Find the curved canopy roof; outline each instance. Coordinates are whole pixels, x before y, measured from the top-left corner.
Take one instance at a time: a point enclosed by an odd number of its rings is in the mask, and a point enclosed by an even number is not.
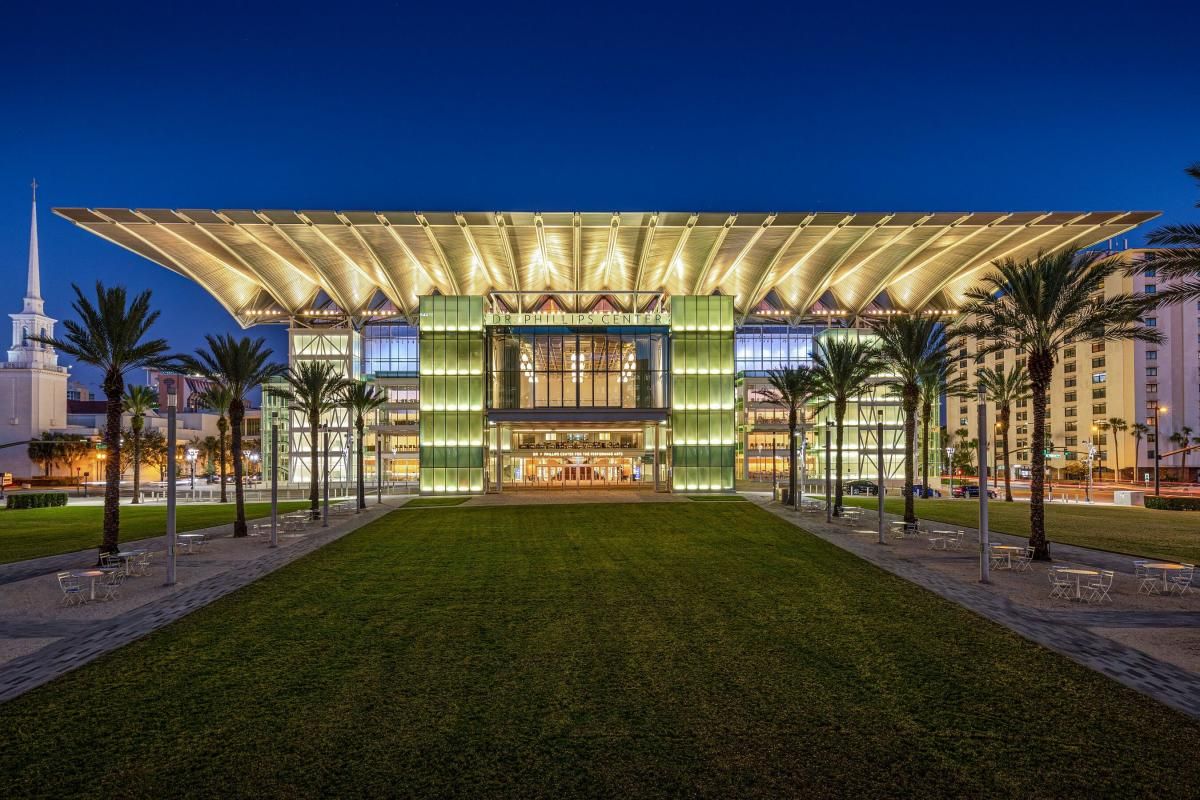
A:
[[[641,307],[661,295],[729,293],[740,316],[785,316],[797,319],[824,314],[860,314],[880,310],[953,309],[994,260],[1071,246],[1089,247],[1157,216],[1157,212],[868,212],[693,213],[683,212],[380,212],[122,209],[58,208],[54,212],[85,229],[199,283],[244,325],[295,317],[412,315],[421,294],[489,294],[511,308],[531,307],[541,295],[554,296],[562,310],[586,309],[602,297],[618,308]]]

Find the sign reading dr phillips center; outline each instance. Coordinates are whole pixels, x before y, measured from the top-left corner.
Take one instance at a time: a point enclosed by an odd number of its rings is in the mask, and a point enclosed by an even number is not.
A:
[[[484,324],[490,326],[670,326],[671,314],[665,311],[649,312],[607,312],[487,312],[484,316]]]

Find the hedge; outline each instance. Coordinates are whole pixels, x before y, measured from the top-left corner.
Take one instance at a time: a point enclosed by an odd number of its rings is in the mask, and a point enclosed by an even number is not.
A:
[[[25,493],[11,494],[7,495],[7,509],[24,509],[67,506],[67,494],[63,492],[27,492]]]
[[[1144,504],[1146,508],[1166,510],[1195,511],[1200,511],[1200,498],[1194,497],[1168,496],[1145,496]]]

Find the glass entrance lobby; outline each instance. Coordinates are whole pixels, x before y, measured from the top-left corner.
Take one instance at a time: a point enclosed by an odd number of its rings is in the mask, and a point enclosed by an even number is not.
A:
[[[502,489],[576,489],[601,488],[654,489],[654,437],[655,425],[614,427],[605,425],[559,425],[553,429],[543,426],[499,426],[497,432],[501,445],[498,464],[502,480]]]

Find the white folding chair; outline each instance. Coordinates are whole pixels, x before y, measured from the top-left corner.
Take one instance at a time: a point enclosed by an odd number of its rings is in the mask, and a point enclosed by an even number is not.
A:
[[[1194,575],[1195,564],[1182,563],[1184,569],[1179,571],[1174,575],[1169,578],[1168,591],[1173,592],[1177,591],[1182,595],[1192,590],[1192,583]]]
[[[1035,551],[1033,547],[1027,545],[1023,552],[1014,557],[1013,566],[1014,571],[1029,571],[1032,565]]]
[[[1162,579],[1160,575],[1156,575],[1150,570],[1146,568],[1146,561],[1135,561],[1135,576],[1139,582],[1138,593],[1145,593],[1149,595],[1160,594],[1163,588]]]
[[[1059,598],[1069,599],[1071,590],[1074,584],[1063,575],[1059,571],[1057,567],[1051,567],[1047,573],[1051,588],[1050,598],[1060,597]]]
[[[75,604],[82,605],[87,602],[87,598],[82,589],[81,583],[79,579],[73,576],[68,572],[62,572],[57,574],[57,579],[63,594],[61,603],[65,606],[70,606]]]
[[[106,573],[101,584],[104,594],[100,599],[105,600],[111,600],[116,599],[126,577],[124,571],[120,570],[115,570]]]
[[[1109,594],[1115,575],[1115,572],[1111,570],[1102,570],[1100,575],[1096,578],[1091,580],[1084,588],[1091,590],[1087,598],[1088,602],[1098,601],[1102,602],[1106,600],[1113,602]]]

